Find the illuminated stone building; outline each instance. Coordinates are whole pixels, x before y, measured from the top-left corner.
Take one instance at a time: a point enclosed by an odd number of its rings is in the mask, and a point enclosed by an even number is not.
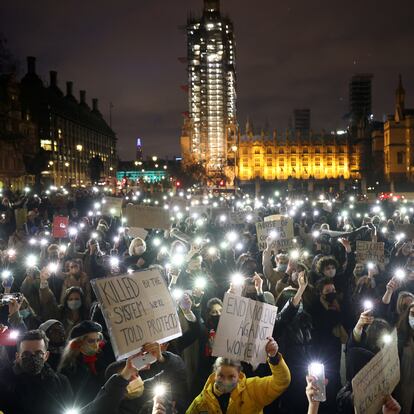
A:
[[[405,91],[402,84],[402,80],[400,75],[398,86],[396,92],[396,98],[395,111],[393,115],[389,115],[387,120],[384,125],[384,170],[386,181],[414,181],[414,109],[407,109],[405,106]]]
[[[204,9],[201,18],[189,18],[187,24],[187,43],[188,97],[189,109],[185,120],[186,126],[185,130],[186,134],[181,137],[183,153],[187,152],[189,156],[185,157],[185,163],[202,162],[210,174],[221,173],[228,164],[229,158],[234,165],[235,152],[230,149],[235,145],[237,135],[236,118],[236,81],[235,58],[235,39],[233,31],[233,25],[230,19],[220,14],[220,0],[204,0]]]
[[[256,179],[267,180],[308,179],[359,178],[358,171],[359,167],[359,156],[355,148],[351,147],[347,134],[330,134],[326,133],[316,134],[311,131],[308,138],[304,139],[298,134],[294,135],[289,131],[279,134],[275,130],[271,136],[264,133],[256,135],[247,124],[246,132],[240,137],[237,154],[238,160],[237,178],[242,181],[247,181]]]
[[[57,74],[54,70],[50,72],[50,81],[48,86],[45,85],[36,72],[34,57],[27,57],[28,71],[21,81],[21,93],[22,105],[25,113],[30,114],[37,126],[38,145],[46,151],[49,162],[48,167],[43,173],[44,178],[49,177],[49,181],[57,185],[81,185],[88,184],[90,167],[98,165],[102,179],[108,178],[115,174],[117,161],[116,152],[116,135],[108,125],[99,111],[97,98],[92,100],[92,108],[86,103],[86,92],[81,89],[78,101],[73,94],[73,82],[66,82],[66,94],[58,86]]]
[[[32,121],[29,114],[25,114],[22,110],[20,98],[20,87],[14,73],[0,75],[0,188],[9,187],[13,189],[21,189],[26,185],[32,184],[33,178],[28,172],[28,168],[31,159],[34,159],[38,148],[36,136],[36,126]]]

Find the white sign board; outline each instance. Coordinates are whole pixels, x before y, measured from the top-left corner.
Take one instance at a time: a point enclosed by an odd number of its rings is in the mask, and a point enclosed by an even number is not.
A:
[[[127,220],[126,225],[130,227],[137,227],[147,229],[163,229],[168,230],[171,224],[170,219],[170,215],[169,210],[167,210],[162,207],[147,206],[139,205],[127,205],[125,213],[125,216]]]
[[[251,300],[247,298],[232,294],[227,293],[224,298],[222,314],[221,313],[213,347],[212,355],[243,361],[250,363],[254,366],[266,362],[267,358],[265,347],[268,341],[267,338],[272,336],[275,321],[277,313],[277,307],[264,303]]]
[[[392,339],[391,343],[385,345],[383,349],[374,356],[355,376],[352,381],[352,386],[354,398],[354,405],[357,414],[377,414],[381,409],[385,396],[391,394],[400,380],[400,365],[398,353],[398,340],[396,330],[392,335]]]
[[[119,360],[137,353],[145,343],[154,342],[164,343],[182,335],[181,328],[175,304],[158,269],[149,269],[141,272],[107,278],[95,279],[91,281],[92,286],[101,306],[116,357]]]
[[[268,221],[260,222],[256,223],[256,230],[259,249],[261,251],[265,250],[266,246],[266,240],[272,231],[276,231],[277,235],[274,241],[270,247],[274,250],[286,250],[292,246],[292,242],[294,235],[293,222],[292,218],[284,216],[280,216],[279,215],[280,219],[272,221]]]
[[[102,213],[103,215],[120,217],[122,214],[122,206],[123,200],[122,198],[110,197],[105,197],[102,203]]]

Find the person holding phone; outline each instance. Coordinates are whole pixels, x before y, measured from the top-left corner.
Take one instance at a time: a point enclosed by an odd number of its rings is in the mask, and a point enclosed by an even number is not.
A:
[[[283,359],[282,355],[278,352],[279,346],[273,338],[269,338],[266,347],[266,352],[268,356],[268,362],[272,375],[260,378],[258,377],[247,378],[241,371],[241,362],[220,357],[214,363],[213,371],[206,383],[203,390],[195,399],[187,410],[186,414],[194,414],[219,412],[236,412],[240,414],[258,414],[262,412],[263,408],[271,403],[283,393],[290,384],[290,371]]]

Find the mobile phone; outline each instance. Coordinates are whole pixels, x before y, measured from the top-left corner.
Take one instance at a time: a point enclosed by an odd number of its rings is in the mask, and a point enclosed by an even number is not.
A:
[[[173,408],[172,399],[171,386],[172,385],[168,384],[159,383],[159,384],[155,386],[154,393],[155,397],[157,397],[158,401],[164,406],[166,414],[171,414],[174,412]]]
[[[10,303],[12,299],[16,299],[19,303],[22,297],[21,293],[12,293],[10,294],[4,294],[0,295],[0,306],[4,306],[9,304]]]
[[[141,369],[147,365],[149,365],[157,361],[156,357],[149,353],[146,353],[133,358],[132,363],[136,369],[140,370]]]
[[[326,391],[325,378],[324,365],[318,362],[314,362],[308,365],[308,372],[309,376],[316,378],[314,384],[318,389],[317,393],[313,397],[315,401],[322,402],[326,401]]]

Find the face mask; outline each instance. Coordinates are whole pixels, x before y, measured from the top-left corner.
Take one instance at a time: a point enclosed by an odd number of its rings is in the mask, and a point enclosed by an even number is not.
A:
[[[127,390],[126,399],[133,399],[141,397],[144,391],[144,384],[141,378],[139,377],[129,382],[126,389]]]
[[[285,273],[287,269],[287,264],[278,264],[276,268],[276,271]]]
[[[325,296],[325,300],[329,303],[333,303],[335,301],[336,297],[336,292],[331,292],[324,295]]]
[[[21,358],[20,366],[23,371],[27,374],[32,375],[38,375],[42,370],[44,366],[44,360],[42,356],[36,355],[31,355],[29,356],[25,356]]]
[[[77,299],[75,300],[69,300],[67,303],[68,306],[70,310],[78,310],[81,306],[81,300]]]
[[[80,350],[81,350],[81,353],[87,356],[93,356],[97,354],[99,350],[99,348],[88,346],[90,345],[84,345],[86,346],[82,346]]]
[[[411,328],[414,330],[414,316],[409,315],[408,321]]]
[[[330,270],[326,270],[324,273],[325,276],[333,278],[336,274],[336,269],[328,269]]]
[[[233,382],[226,382],[218,380],[216,380],[215,383],[215,385],[218,391],[223,394],[231,393],[237,386],[238,381],[237,380]]]
[[[211,315],[213,316],[209,316],[209,318],[211,323],[210,325],[214,328],[212,329],[217,330],[218,325],[220,317],[220,315]]]
[[[26,308],[22,310],[19,310],[20,317],[24,319],[31,315],[31,311],[27,308]]]
[[[141,255],[145,252],[145,248],[142,246],[137,246],[139,247],[135,247],[134,250],[135,255]]]

